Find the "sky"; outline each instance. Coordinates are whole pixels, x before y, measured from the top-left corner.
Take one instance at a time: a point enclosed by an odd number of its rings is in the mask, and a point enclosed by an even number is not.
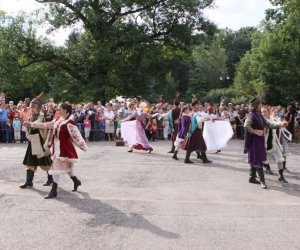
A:
[[[249,26],[258,26],[264,18],[265,14],[264,15],[265,10],[271,6],[268,0],[215,0],[215,7],[205,10],[204,13],[209,19],[216,23],[219,28],[228,28],[233,30],[237,30],[242,27]],[[0,10],[4,11],[8,14],[14,16],[20,11],[24,11],[24,12],[28,13],[44,5],[38,3],[34,0],[0,0]],[[61,30],[48,37],[53,40],[54,40],[57,45],[63,45],[65,40],[69,33],[69,31]],[[43,32],[42,30],[38,32],[43,36]]]

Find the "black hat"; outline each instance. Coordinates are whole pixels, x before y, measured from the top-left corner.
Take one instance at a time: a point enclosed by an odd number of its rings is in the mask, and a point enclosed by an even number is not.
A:
[[[193,99],[191,105],[194,106],[201,103],[199,101],[198,99],[194,99],[194,101]]]
[[[259,98],[255,97],[249,101],[249,104],[254,105],[260,104],[261,102],[261,100]]]
[[[31,102],[32,103],[40,107],[42,107],[42,103],[41,99],[43,95],[43,91],[41,94],[34,98]]]

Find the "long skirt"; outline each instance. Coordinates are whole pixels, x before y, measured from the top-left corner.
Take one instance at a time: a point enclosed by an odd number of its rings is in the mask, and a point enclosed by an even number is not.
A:
[[[123,122],[121,125],[121,132],[123,140],[128,143],[129,147],[132,148],[139,150],[152,150],[152,146],[150,145],[145,133],[145,131],[140,121],[134,120],[136,121],[131,121]]]
[[[207,149],[206,144],[203,137],[202,132],[198,127],[191,136],[191,137],[186,140],[188,140],[185,147],[184,146],[184,150],[186,150],[190,152],[197,151],[201,152],[205,152]]]

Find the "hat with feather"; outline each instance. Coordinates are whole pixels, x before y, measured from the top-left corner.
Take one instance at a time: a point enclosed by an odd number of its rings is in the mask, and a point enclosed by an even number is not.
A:
[[[42,100],[41,100],[43,96],[43,92],[42,92],[32,100],[31,103],[36,105],[41,108],[42,106]]]

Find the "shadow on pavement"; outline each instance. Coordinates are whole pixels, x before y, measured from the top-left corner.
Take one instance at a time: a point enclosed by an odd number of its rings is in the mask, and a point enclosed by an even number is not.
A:
[[[60,188],[58,190],[58,196],[55,200],[69,205],[69,206],[91,215],[94,216],[86,224],[91,227],[96,227],[108,224],[115,226],[140,229],[148,231],[154,234],[164,238],[175,239],[180,238],[180,234],[173,233],[163,229],[153,224],[140,215],[138,214],[127,214],[116,208],[108,204],[96,199],[91,198],[89,194],[85,192],[77,192],[84,197],[81,198],[73,193],[68,192]],[[36,192],[44,196],[46,193],[37,189],[32,189]],[[51,200],[48,201],[51,202]]]

